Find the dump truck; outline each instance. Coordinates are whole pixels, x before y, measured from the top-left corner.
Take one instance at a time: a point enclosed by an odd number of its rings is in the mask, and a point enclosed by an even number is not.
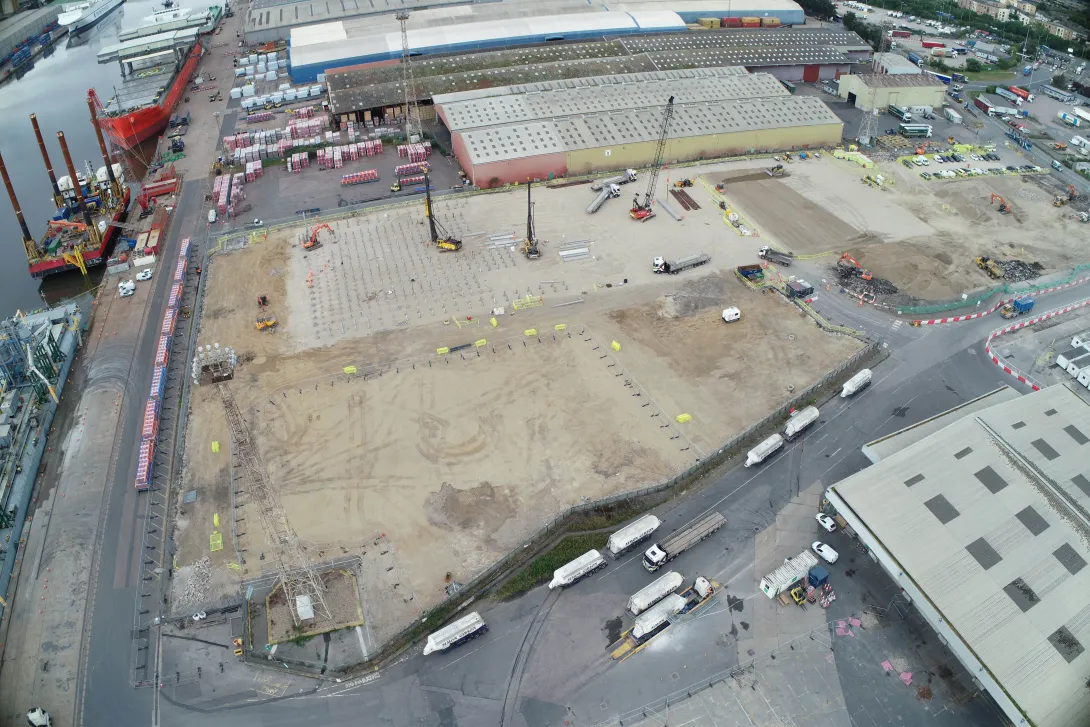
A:
[[[786,266],[790,266],[793,261],[794,255],[790,252],[780,252],[768,246],[763,246],[757,251],[760,258]]]
[[[679,258],[675,260],[667,260],[661,257],[655,257],[653,260],[653,272],[657,274],[660,273],[677,274],[686,269],[703,265],[710,262],[710,256],[704,253],[700,253]]]
[[[630,183],[636,181],[637,176],[635,170],[629,169],[622,174],[595,181],[590,186],[593,191],[600,191],[615,185],[620,185]]]
[[[572,585],[588,575],[605,567],[607,563],[598,550],[591,550],[559,568],[555,570],[553,578],[549,585],[550,589]]]
[[[675,592],[684,583],[684,577],[674,570],[662,576],[636,593],[629,599],[627,607],[634,617],[647,610],[667,596]]]
[[[870,385],[872,378],[872,371],[868,368],[860,371],[843,384],[841,398],[847,398],[857,393]]]
[[[736,273],[743,278],[755,282],[763,280],[764,274],[763,268],[759,265],[753,264],[755,265],[748,265],[738,266],[736,269]]]
[[[783,447],[785,439],[777,433],[770,436],[748,452],[746,461],[744,465],[747,468],[753,466],[762,462],[778,450]]]
[[[978,256],[974,261],[977,267],[984,271],[992,278],[999,279],[1004,276],[1004,271],[996,261],[987,256]]]
[[[648,539],[662,523],[655,515],[645,515],[632,523],[611,534],[607,542],[607,550],[614,558],[618,557],[636,545]]]
[[[813,406],[809,406],[794,413],[789,420],[784,431],[784,436],[787,441],[791,441],[817,421],[819,417],[819,409]]]
[[[442,652],[462,644],[487,632],[488,626],[477,612],[472,612],[447,626],[429,635],[422,654],[426,655],[437,652]]]
[[[602,190],[586,209],[587,213],[592,214],[598,211],[607,199],[616,198],[620,196],[620,187],[616,184],[610,184]]]
[[[726,520],[719,512],[713,512],[695,519],[688,525],[664,540],[651,546],[644,554],[643,565],[648,572],[653,572],[712,534],[726,524]]]
[[[1035,300],[1030,298],[1021,298],[1010,301],[1003,306],[1000,312],[1002,318],[1009,320],[1029,312],[1034,308]]]
[[[810,569],[819,564],[817,556],[809,550],[804,550],[797,556],[785,559],[784,565],[762,578],[759,584],[759,588],[769,599],[773,599],[781,593],[787,590],[806,577]]]

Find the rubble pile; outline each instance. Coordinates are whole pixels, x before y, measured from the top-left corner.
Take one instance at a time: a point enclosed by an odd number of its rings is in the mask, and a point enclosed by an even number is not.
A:
[[[843,288],[855,294],[861,294],[882,296],[895,294],[899,292],[899,288],[888,280],[875,276],[870,280],[864,280],[856,274],[853,270],[842,267],[834,267],[834,272],[837,276],[839,285]]]
[[[1039,278],[1044,266],[1037,262],[1028,263],[1018,260],[1013,259],[1011,260],[996,260],[997,264],[1004,270],[1004,280],[1011,282],[1019,282]]]

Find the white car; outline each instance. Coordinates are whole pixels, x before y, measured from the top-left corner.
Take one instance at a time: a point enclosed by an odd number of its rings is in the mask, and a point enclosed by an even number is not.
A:
[[[133,295],[135,291],[135,282],[131,280],[121,280],[118,285],[118,289],[119,297],[129,297]]]
[[[836,523],[830,516],[820,513],[819,513],[814,517],[822,529],[829,533],[832,533],[836,531]]]
[[[141,271],[136,277],[136,281],[146,281],[152,279],[153,272],[151,268],[146,269]]]
[[[838,559],[838,553],[830,546],[819,541],[817,541],[812,544],[812,550],[821,558],[828,563],[831,564],[835,563]]]

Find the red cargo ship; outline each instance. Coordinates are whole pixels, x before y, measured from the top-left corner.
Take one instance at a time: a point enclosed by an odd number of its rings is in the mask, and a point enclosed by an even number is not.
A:
[[[125,81],[115,97],[103,106],[94,91],[90,91],[101,111],[100,124],[114,144],[128,150],[157,135],[167,126],[171,115],[184,94],[204,52],[203,46],[198,40],[190,50],[184,62],[161,65],[143,69]]]

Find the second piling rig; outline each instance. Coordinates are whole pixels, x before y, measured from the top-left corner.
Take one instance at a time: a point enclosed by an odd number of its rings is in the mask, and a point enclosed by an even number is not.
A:
[[[648,186],[642,203],[638,195],[634,198],[633,205],[630,211],[630,216],[634,219],[642,222],[656,215],[653,208],[655,191],[658,176],[664,160],[665,148],[670,124],[674,109],[674,97],[670,96],[665,107],[655,154],[649,172]]]
[[[531,194],[532,180],[528,180],[526,185],[527,187],[527,227],[526,238],[523,243],[521,250],[526,257],[531,260],[539,258],[539,250],[534,221],[533,208],[533,204],[531,200]]]
[[[459,251],[462,246],[462,241],[451,236],[436,219],[430,193],[430,180],[426,172],[424,182],[426,198],[425,213],[428,219],[431,241],[440,251]]]

